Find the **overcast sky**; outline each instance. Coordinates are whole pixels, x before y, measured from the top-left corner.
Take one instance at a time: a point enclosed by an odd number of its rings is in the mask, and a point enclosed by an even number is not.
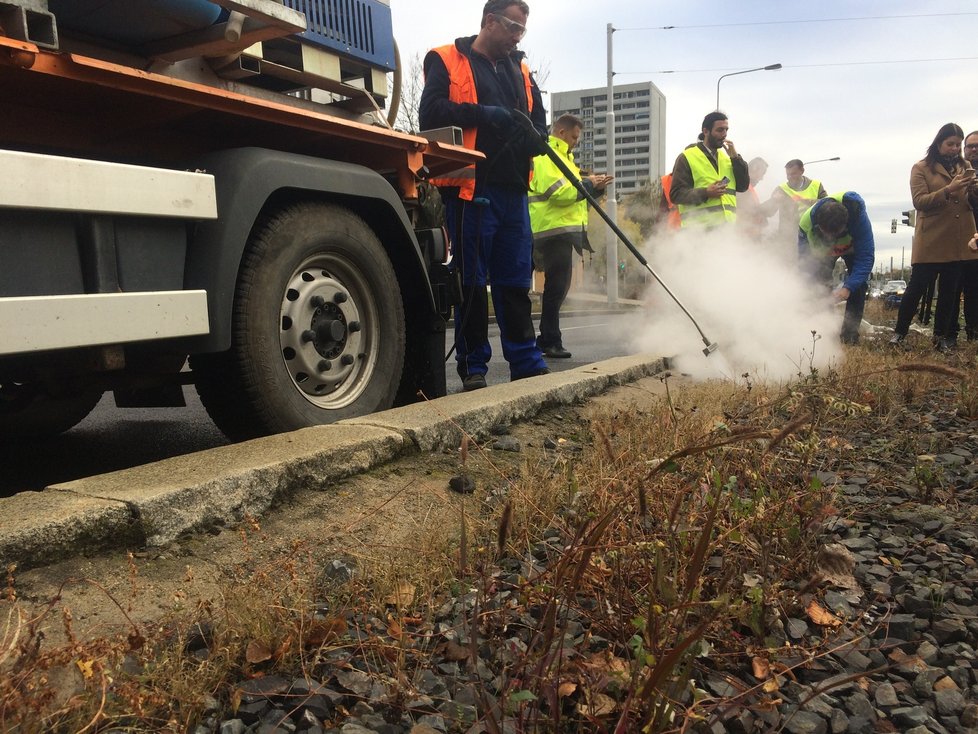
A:
[[[763,198],[784,178],[783,164],[794,157],[807,161],[840,156],[840,161],[811,164],[805,174],[823,181],[827,191],[856,190],[867,200],[876,236],[877,260],[899,267],[902,247],[909,267],[911,232],[902,225],[891,235],[889,221],[911,206],[908,174],[944,122],[957,122],[967,132],[978,129],[978,11],[975,0],[824,2],[803,5],[765,0],[721,3],[700,1],[614,0],[607,2],[529,0],[531,11],[523,46],[533,68],[541,70],[548,93],[607,85],[607,24],[613,25],[613,66],[618,84],[652,80],[665,94],[667,107],[666,156],[670,161],[694,140],[704,115],[715,108],[718,77],[729,72],[781,63],[784,69],[729,76],[720,83],[720,108],[730,116],[730,138],[747,160],[760,155],[772,165],[759,190]],[[478,31],[483,0],[391,0],[394,28],[403,64],[432,47]]]

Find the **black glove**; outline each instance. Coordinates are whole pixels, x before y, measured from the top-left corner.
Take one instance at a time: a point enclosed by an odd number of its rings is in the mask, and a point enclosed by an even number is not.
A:
[[[533,131],[528,133],[531,136],[530,145],[534,156],[543,155],[547,155],[549,150],[549,142],[548,138]]]
[[[502,134],[509,131],[515,123],[510,109],[498,106],[482,106],[484,120]]]

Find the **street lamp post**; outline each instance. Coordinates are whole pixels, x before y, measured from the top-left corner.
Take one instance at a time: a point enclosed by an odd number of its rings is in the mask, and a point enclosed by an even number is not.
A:
[[[611,176],[615,176],[616,166],[616,146],[614,100],[613,41],[614,26],[608,22],[607,27],[607,107],[605,119],[605,125],[607,152],[607,162],[606,173]],[[608,305],[615,306],[618,301],[618,240],[613,228],[608,227],[606,234],[606,284]],[[616,185],[613,178],[605,189],[607,195],[605,208],[611,222],[617,222],[617,202]]]
[[[832,161],[838,161],[841,159],[838,155],[834,157],[803,162],[803,165],[806,166],[815,163],[825,162]]]
[[[754,72],[760,71],[777,70],[782,68],[782,63],[771,64],[771,65],[739,71],[726,74],[720,76],[717,81],[716,109],[719,110],[719,99],[720,83],[722,79],[731,76]]]

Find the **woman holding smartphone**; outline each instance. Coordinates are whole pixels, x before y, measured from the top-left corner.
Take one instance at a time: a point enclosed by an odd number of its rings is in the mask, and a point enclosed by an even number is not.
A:
[[[938,278],[938,298],[933,320],[934,347],[945,352],[955,344],[948,338],[953,314],[961,261],[978,259],[978,254],[967,246],[974,232],[974,220],[968,200],[968,191],[976,173],[960,153],[964,135],[962,129],[953,122],[943,125],[929,147],[925,158],[912,166],[910,183],[913,204],[917,212],[911,259],[912,268],[910,281],[901,302],[891,344],[900,344],[906,338],[914,313],[927,286]]]

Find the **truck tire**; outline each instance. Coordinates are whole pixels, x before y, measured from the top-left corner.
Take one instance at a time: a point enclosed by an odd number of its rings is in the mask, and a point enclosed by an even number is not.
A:
[[[231,349],[226,353],[191,357],[198,394],[212,419],[231,440],[242,440],[355,417],[391,407],[402,371],[405,349],[405,322],[399,286],[391,262],[377,236],[363,220],[342,206],[307,201],[280,211],[256,230],[243,256],[234,299]]]
[[[13,392],[0,384],[0,438],[41,438],[54,436],[69,430],[80,422],[90,413],[101,398],[102,393],[97,391],[89,391],[68,397],[56,398],[19,385]]]

